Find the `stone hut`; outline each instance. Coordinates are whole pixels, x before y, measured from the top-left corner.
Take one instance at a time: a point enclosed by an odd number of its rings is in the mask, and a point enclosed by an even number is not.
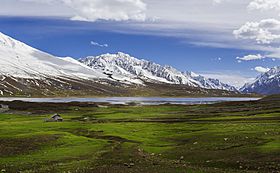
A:
[[[58,114],[54,114],[51,118],[51,120],[58,122],[62,122],[63,120],[63,118]]]

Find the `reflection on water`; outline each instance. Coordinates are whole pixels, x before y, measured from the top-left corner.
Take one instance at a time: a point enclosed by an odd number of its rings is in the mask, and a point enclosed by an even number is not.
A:
[[[11,101],[18,100],[30,102],[53,102],[57,103],[76,102],[91,102],[117,104],[124,104],[135,103],[143,105],[151,105],[170,104],[185,104],[189,105],[194,104],[208,104],[227,101],[251,101],[260,99],[258,98],[248,98],[218,97],[196,98],[173,98],[151,97],[105,97],[103,98],[0,98],[1,101]]]

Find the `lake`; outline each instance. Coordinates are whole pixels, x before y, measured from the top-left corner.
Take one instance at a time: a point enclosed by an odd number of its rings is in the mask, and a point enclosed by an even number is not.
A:
[[[143,105],[151,105],[172,104],[184,104],[188,105],[199,104],[211,104],[220,102],[231,101],[252,101],[260,99],[258,98],[248,98],[226,97],[216,97],[194,98],[173,98],[151,97],[115,97],[93,98],[21,98],[1,97],[0,101],[13,101],[17,100],[29,102],[52,102],[57,103],[78,102],[92,102],[101,103],[120,104],[124,104],[135,103]]]

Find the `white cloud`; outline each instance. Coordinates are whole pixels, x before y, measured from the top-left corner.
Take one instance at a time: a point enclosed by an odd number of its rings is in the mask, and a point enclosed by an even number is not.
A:
[[[109,47],[109,45],[107,44],[101,44],[97,42],[93,41],[91,41],[90,44],[94,46],[103,47]]]
[[[232,35],[233,30],[241,26],[248,21],[260,21],[265,18],[275,17],[278,13],[273,10],[269,10],[264,13],[258,10],[253,11],[253,14],[245,8],[254,0],[182,0],[178,1],[170,0],[81,0],[0,0],[0,7],[1,5],[0,15],[9,16],[28,16],[61,17],[65,19],[92,21],[101,20],[126,21],[127,22],[105,22],[102,26],[106,30],[123,33],[156,35],[182,38],[182,42],[199,46],[225,48],[233,48],[260,51],[261,54],[265,54],[269,57],[274,58],[280,58],[280,52],[276,48],[280,46],[269,48],[264,44],[255,44],[255,39],[235,39]],[[275,39],[274,35],[278,35],[276,30],[269,30],[270,34],[265,33],[265,39],[260,39],[274,44],[279,39]],[[151,20],[156,17],[157,21]],[[145,20],[144,22],[137,22]]]
[[[235,59],[239,60],[246,61],[258,60],[266,58],[266,57],[259,54],[255,55],[247,55],[243,57],[238,57]]]
[[[265,19],[258,22],[248,22],[242,26],[237,30],[234,30],[233,33],[234,34],[236,38],[242,39],[246,39],[255,40],[257,43],[262,44],[269,44],[273,42],[279,41],[280,37],[280,21],[279,21],[275,19]]]
[[[280,11],[280,1],[278,0],[254,0],[248,5],[248,9],[251,10],[263,10],[261,11],[269,10],[273,10]]]
[[[270,69],[271,68],[260,67],[262,66],[258,66],[254,68],[254,70],[260,73],[264,73],[269,71]]]
[[[128,18],[134,20],[134,19],[142,21],[144,19],[158,18],[162,21],[167,22],[165,26],[170,26],[168,22],[180,23],[182,28],[188,28],[192,22],[192,24],[197,23],[211,25],[220,29],[223,28],[233,27],[245,21],[244,15],[247,15],[246,7],[250,0],[181,0],[179,1],[169,0],[96,0],[1,0],[0,4],[1,6],[0,15],[40,16],[45,16],[72,17],[82,19],[89,21],[95,21],[99,19],[107,20],[125,20]],[[213,5],[213,1],[220,2],[229,2],[227,3],[221,3],[221,5]]]
[[[69,11],[70,9],[72,14],[71,20],[88,21],[106,20],[123,21],[129,20],[144,21],[146,18],[146,4],[141,0],[21,0],[21,1],[38,3],[42,3],[46,4],[51,5],[55,4],[59,6],[67,6]]]

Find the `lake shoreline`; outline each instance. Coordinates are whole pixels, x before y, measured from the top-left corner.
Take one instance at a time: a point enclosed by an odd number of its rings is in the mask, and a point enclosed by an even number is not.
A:
[[[28,98],[12,97],[14,98],[6,97],[1,97],[0,101],[20,101],[25,102],[48,103],[69,103],[73,102],[88,103],[97,103],[95,104],[105,103],[113,105],[128,105],[132,104],[139,105],[160,105],[164,104],[185,105],[189,105],[210,104],[222,102],[245,101],[255,101],[260,99],[262,98],[240,97],[201,97],[193,98],[187,97],[183,98],[167,97],[109,97],[89,98],[85,98],[73,97],[65,98],[61,97],[53,98]]]

